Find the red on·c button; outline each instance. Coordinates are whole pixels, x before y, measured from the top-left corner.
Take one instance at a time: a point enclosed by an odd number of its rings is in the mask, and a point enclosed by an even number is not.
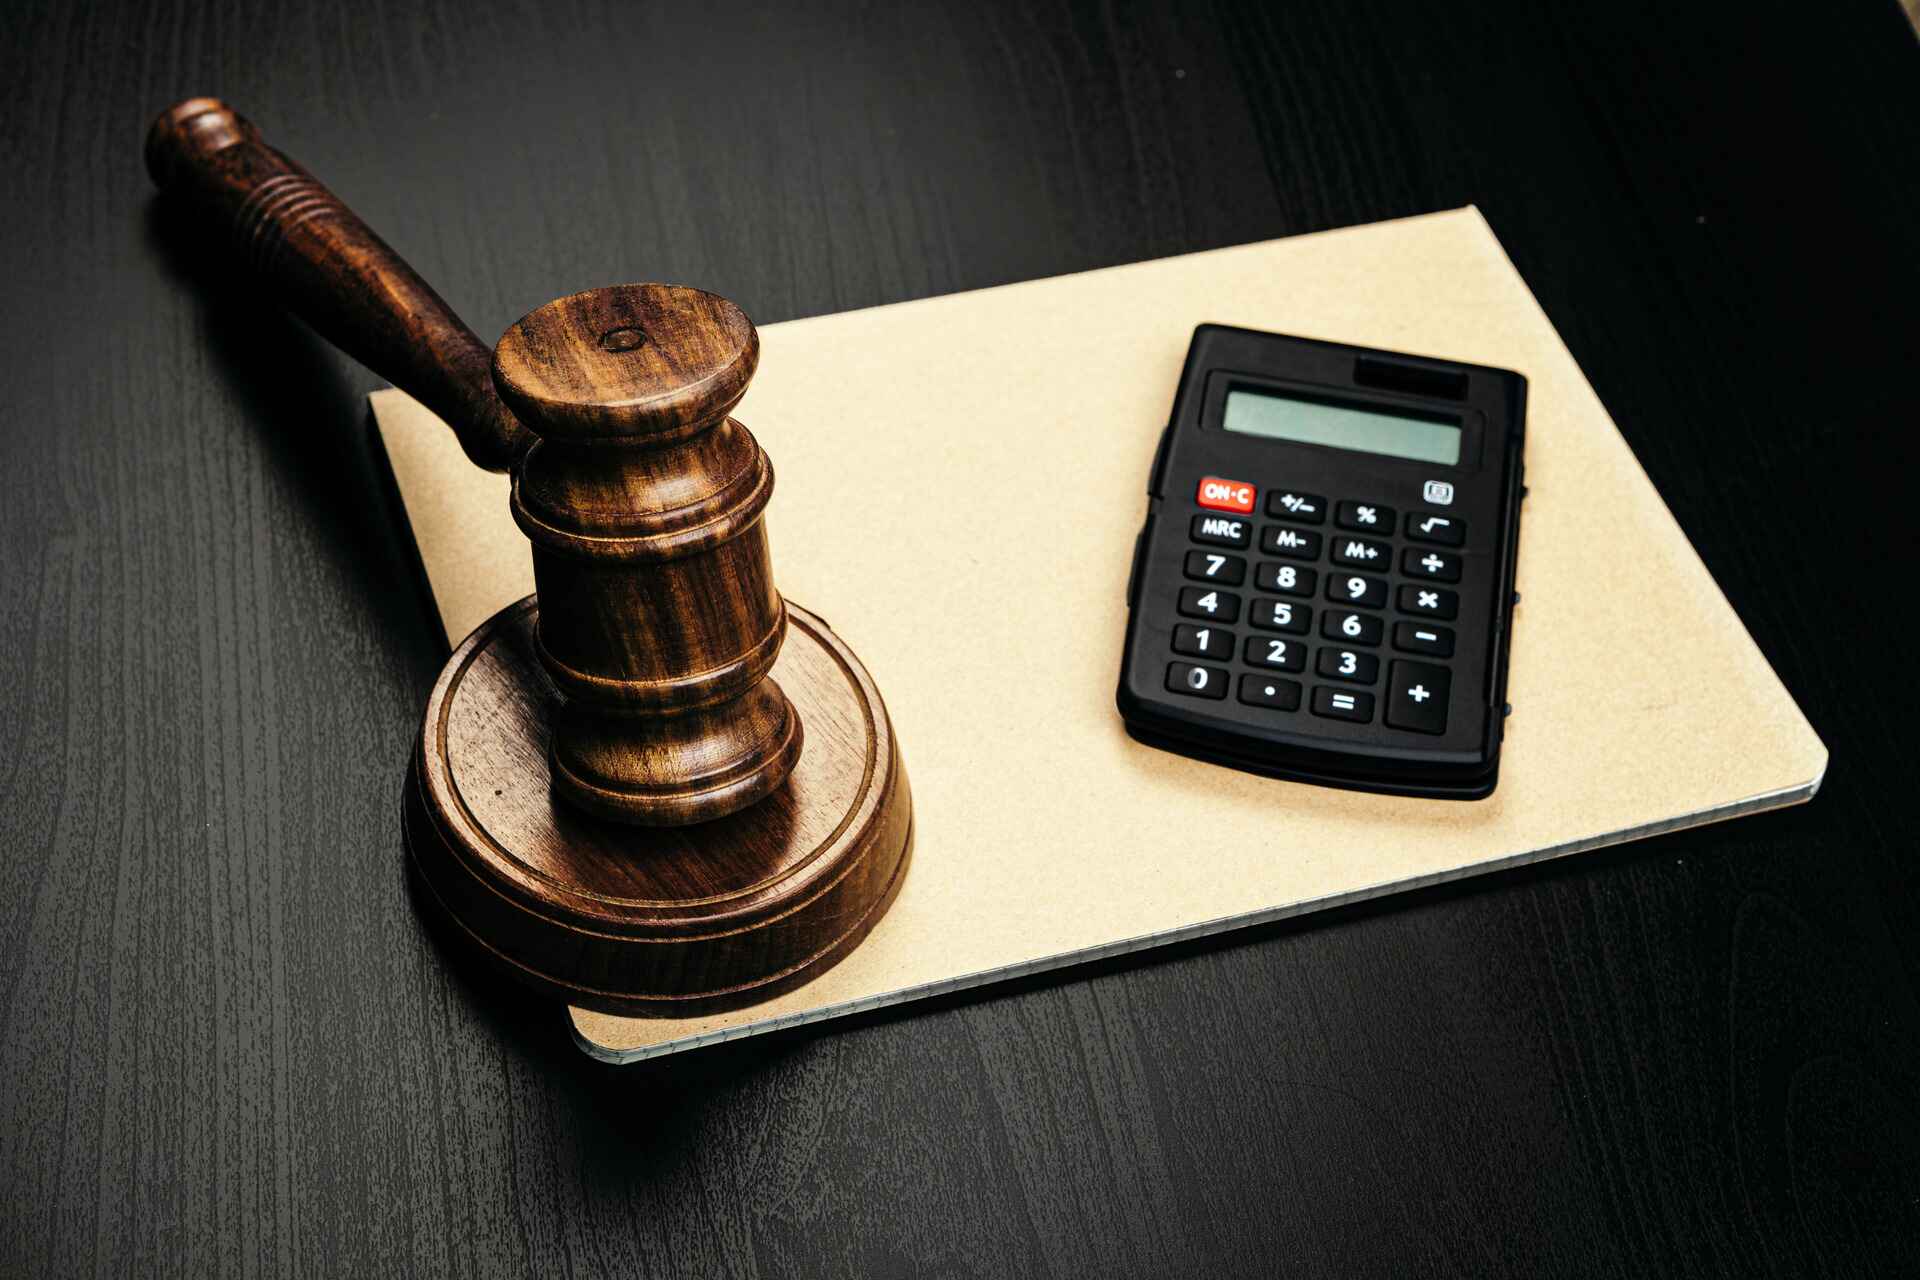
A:
[[[1196,500],[1201,507],[1249,515],[1254,511],[1256,490],[1255,486],[1242,482],[1209,476],[1200,479]]]

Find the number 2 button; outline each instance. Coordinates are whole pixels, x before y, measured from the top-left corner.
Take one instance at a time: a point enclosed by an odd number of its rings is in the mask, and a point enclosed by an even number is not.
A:
[[[1303,669],[1306,647],[1299,642],[1255,636],[1248,640],[1245,653],[1247,663],[1259,667],[1297,673]]]

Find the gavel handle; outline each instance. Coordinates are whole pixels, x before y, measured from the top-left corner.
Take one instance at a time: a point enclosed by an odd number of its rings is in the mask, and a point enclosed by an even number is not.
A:
[[[487,470],[508,471],[534,440],[500,400],[491,380],[491,351],[425,282],[352,211],[305,170],[263,142],[255,126],[215,98],[195,98],[178,103],[155,119],[145,143],[148,172],[162,191],[188,201],[198,214],[225,226],[242,258],[283,304],[331,342],[432,409],[452,427],[470,460]]]

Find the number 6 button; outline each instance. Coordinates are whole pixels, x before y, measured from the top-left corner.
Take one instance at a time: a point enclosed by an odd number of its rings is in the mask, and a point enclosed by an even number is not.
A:
[[[1326,593],[1327,600],[1369,608],[1382,608],[1387,602],[1387,585],[1384,580],[1357,574],[1336,572],[1328,575]]]

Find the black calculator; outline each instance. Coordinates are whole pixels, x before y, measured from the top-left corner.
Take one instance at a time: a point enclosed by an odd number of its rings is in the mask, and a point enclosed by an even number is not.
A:
[[[1149,472],[1147,517],[1137,540],[1127,591],[1128,625],[1117,702],[1128,729],[1140,741],[1225,765],[1323,785],[1435,798],[1479,799],[1495,790],[1502,739],[1523,474],[1526,379],[1516,372],[1211,324],[1196,328],[1171,415]]]

